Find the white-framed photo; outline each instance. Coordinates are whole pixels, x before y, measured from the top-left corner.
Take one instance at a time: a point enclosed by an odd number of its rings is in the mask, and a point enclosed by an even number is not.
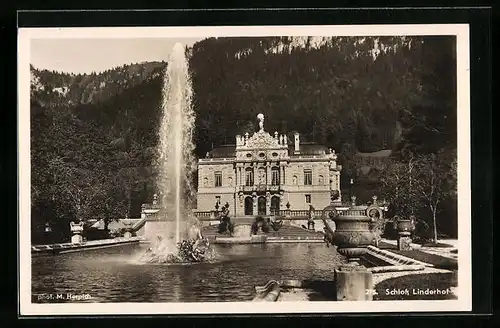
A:
[[[20,315],[185,314],[325,313],[361,313],[470,311],[472,307],[471,250],[469,25],[463,24],[399,25],[32,28],[18,29],[19,295]]]

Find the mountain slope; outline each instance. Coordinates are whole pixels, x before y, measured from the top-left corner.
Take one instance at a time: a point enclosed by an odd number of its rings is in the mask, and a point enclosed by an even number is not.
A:
[[[152,78],[158,77],[166,66],[166,62],[148,62],[146,63],[125,65],[96,74],[71,74],[37,69],[32,66],[30,67],[31,77],[31,96],[43,106],[73,106],[81,104],[93,104],[101,102],[111,97]]]
[[[304,38],[273,37],[269,38],[228,38],[208,39],[198,42],[187,52],[193,88],[193,108],[196,114],[195,138],[196,156],[202,156],[214,146],[234,142],[235,135],[253,131],[257,113],[262,112],[266,116],[265,129],[270,132],[278,131],[282,133],[301,132],[301,141],[314,141],[336,150],[343,168],[342,185],[348,189],[350,177],[359,183],[359,161],[382,167],[384,159],[365,160],[359,154],[386,150],[396,156],[403,151],[434,152],[444,147],[456,148],[456,83],[453,38],[411,37],[404,38],[376,37]],[[48,220],[95,217],[114,218],[139,215],[141,203],[150,201],[157,190],[155,177],[162,84],[166,63],[153,62],[121,66],[98,74],[69,74],[31,68],[31,129],[33,212],[34,227]],[[378,185],[372,185],[369,193],[361,201],[369,200]],[[377,172],[367,173],[376,177]],[[366,187],[356,184],[355,188]]]

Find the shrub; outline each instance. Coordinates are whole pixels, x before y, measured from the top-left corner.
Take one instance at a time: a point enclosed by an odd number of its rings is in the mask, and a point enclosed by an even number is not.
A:
[[[252,235],[256,235],[258,231],[258,227],[259,228],[257,223],[258,222],[254,221],[251,226],[251,231]]]
[[[281,220],[273,221],[271,222],[271,226],[274,231],[278,231],[281,227],[283,225],[283,221]]]

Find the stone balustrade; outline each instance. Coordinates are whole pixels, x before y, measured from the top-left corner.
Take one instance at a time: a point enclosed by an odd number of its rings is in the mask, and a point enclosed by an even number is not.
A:
[[[143,205],[142,203],[142,210],[159,210],[161,209],[161,205],[159,204],[148,203],[144,203]]]
[[[207,218],[211,218],[214,214],[214,211],[196,211],[195,214],[195,216],[199,219]]]
[[[263,184],[260,184],[256,185],[251,185],[253,186],[240,185],[237,189],[241,192],[254,192],[261,191],[259,192],[267,191],[278,192],[282,190],[282,187],[279,185]]]
[[[272,210],[270,215],[292,220],[295,219],[304,219],[309,217],[310,210],[306,209],[302,210],[297,210],[283,209],[281,210]],[[195,216],[199,219],[203,221],[204,220],[214,220],[214,211],[194,211]],[[314,209],[311,214],[312,218],[319,219],[322,214],[322,210]],[[340,215],[344,210],[343,205],[339,204],[339,208],[338,206],[337,211]],[[347,203],[345,207],[347,208]]]

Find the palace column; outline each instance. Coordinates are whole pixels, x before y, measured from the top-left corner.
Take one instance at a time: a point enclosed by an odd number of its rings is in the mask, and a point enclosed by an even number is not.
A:
[[[285,169],[285,165],[281,164],[283,165],[280,165],[282,174],[281,172],[280,183],[281,185],[285,185],[286,184]]]
[[[257,193],[255,192],[252,193],[253,205],[253,214],[254,216],[258,214],[258,200]]]
[[[271,162],[266,162],[266,184],[269,185],[271,184],[271,178],[272,180],[271,173]]]
[[[242,165],[240,165],[240,185],[244,185],[244,182],[246,177],[245,176],[246,173],[244,171],[244,166]]]
[[[238,189],[239,183],[239,168],[237,164],[235,166],[235,183],[234,183],[236,187],[236,191]]]
[[[266,215],[270,215],[271,198],[271,195],[269,191],[267,191],[266,194]]]
[[[241,165],[239,162],[237,165],[237,176],[236,181],[237,179],[236,185],[239,187],[241,185],[242,177],[241,179],[242,174]]]

